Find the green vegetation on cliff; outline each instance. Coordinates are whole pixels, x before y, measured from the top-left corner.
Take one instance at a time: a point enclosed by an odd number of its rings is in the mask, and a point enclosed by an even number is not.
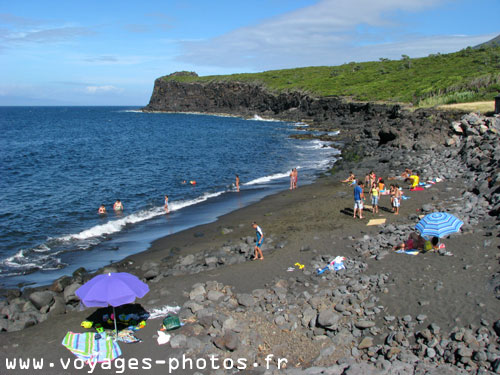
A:
[[[254,73],[198,77],[193,74],[182,74],[162,77],[163,79],[184,82],[232,81],[262,84],[270,90],[277,92],[299,90],[315,96],[340,96],[359,101],[377,101],[411,103],[418,106],[427,106],[484,100],[492,100],[500,91],[500,46],[475,48],[469,48],[451,54],[435,54],[422,58],[410,58],[404,54],[400,60],[379,59],[381,61],[357,63],[352,62],[338,66],[309,67],[268,71],[260,73]]]

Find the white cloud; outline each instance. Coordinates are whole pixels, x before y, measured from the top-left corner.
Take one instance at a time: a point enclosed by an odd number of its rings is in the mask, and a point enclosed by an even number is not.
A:
[[[85,87],[85,92],[91,94],[97,94],[114,92],[117,93],[123,92],[123,89],[121,88],[116,87],[112,85],[101,85],[99,86],[95,85],[93,86],[89,86]]]
[[[462,36],[445,36],[425,37],[405,34],[401,32],[403,25],[398,25],[390,15],[397,11],[414,12],[445,3],[450,0],[322,0],[314,5],[297,10],[252,26],[241,28],[215,38],[201,41],[181,41],[182,52],[176,60],[196,65],[231,68],[238,67],[255,70],[261,70],[314,65],[334,65],[354,60],[359,61],[375,60],[381,57],[399,58],[402,53],[415,57],[437,52],[449,52],[487,40],[485,36],[466,37]]]

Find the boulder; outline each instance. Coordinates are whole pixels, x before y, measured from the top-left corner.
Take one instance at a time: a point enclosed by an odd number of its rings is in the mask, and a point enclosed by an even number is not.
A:
[[[197,300],[201,299],[202,300],[204,299],[204,295],[206,292],[206,291],[203,285],[198,285],[194,288],[193,288],[189,295],[189,298],[192,300]]]
[[[238,348],[239,340],[238,334],[230,331],[225,333],[223,337],[218,337],[213,340],[214,345],[221,350],[232,351],[236,350]]]
[[[80,301],[79,297],[76,296],[75,291],[82,286],[78,283],[73,283],[71,284],[65,288],[64,293],[64,299],[66,303],[70,303],[76,301]]]
[[[331,327],[338,323],[340,319],[340,317],[342,316],[330,309],[324,309],[318,314],[317,321],[318,325],[319,325],[326,328]]]
[[[211,301],[215,302],[224,297],[225,296],[222,292],[214,290],[210,290],[207,295],[207,299]]]
[[[241,294],[237,294],[236,299],[237,297],[237,302],[241,305],[245,307],[251,307],[255,304],[255,300],[254,297],[248,294],[243,293]]]
[[[40,310],[43,306],[47,306],[51,304],[53,300],[54,294],[53,296],[53,292],[49,291],[36,291],[38,292],[34,292],[29,295],[29,299],[33,304],[36,308]]]
[[[375,326],[375,322],[366,320],[359,320],[354,323],[355,327],[359,329],[366,329],[371,328]]]
[[[180,260],[179,264],[184,267],[188,266],[194,263],[195,259],[195,257],[193,254],[189,254]]]
[[[55,292],[58,293],[59,293],[63,292],[66,287],[72,283],[71,278],[67,276],[64,276],[54,281],[50,289]]]

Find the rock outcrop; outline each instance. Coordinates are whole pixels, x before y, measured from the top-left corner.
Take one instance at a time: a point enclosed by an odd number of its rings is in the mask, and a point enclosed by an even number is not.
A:
[[[298,91],[275,93],[271,92],[263,85],[256,83],[244,83],[232,81],[186,82],[158,78],[155,82],[153,93],[149,103],[143,110],[147,112],[191,112],[213,114],[222,114],[247,117],[257,116],[293,121],[305,121],[321,130],[334,127],[340,130],[344,137],[357,141],[365,139],[406,149],[433,149],[444,143],[449,129],[449,124],[458,114],[427,109],[412,111],[404,110],[399,104],[385,104],[348,102],[338,97],[314,97],[304,92]]]

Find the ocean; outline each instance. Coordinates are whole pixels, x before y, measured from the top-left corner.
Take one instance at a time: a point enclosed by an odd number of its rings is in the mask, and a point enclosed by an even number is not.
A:
[[[132,254],[146,250],[154,240],[193,226],[214,221],[217,217],[256,201],[269,194],[289,188],[289,172],[294,167],[299,169],[299,184],[312,182],[318,173],[332,165],[339,151],[318,140],[299,140],[288,137],[299,131],[294,123],[264,120],[256,116],[250,120],[240,118],[192,114],[142,113],[138,107],[0,107],[0,286],[43,285],[82,266],[91,271]],[[123,213],[115,213],[111,207],[118,198],[124,205]],[[166,215],[163,207],[165,193],[169,196],[170,213]],[[241,191],[237,194],[234,185],[236,173],[241,179]],[[97,210],[102,203],[107,207],[107,215],[98,215]]]

